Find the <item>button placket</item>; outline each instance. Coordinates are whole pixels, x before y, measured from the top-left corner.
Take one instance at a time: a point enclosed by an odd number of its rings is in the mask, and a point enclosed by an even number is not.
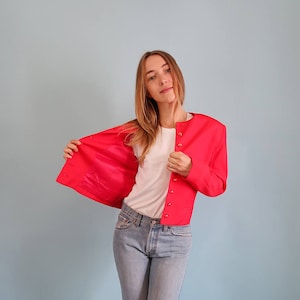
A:
[[[183,145],[181,139],[181,138],[183,135],[182,131],[178,131],[177,134],[177,139],[176,144],[177,148],[181,148]]]
[[[170,196],[175,194],[175,186],[172,185],[179,181],[177,176],[173,174],[172,176],[171,183],[169,187],[169,192],[168,192]],[[169,219],[169,213],[172,209],[171,208],[172,204],[173,206],[172,197],[167,197],[169,198],[167,204],[166,202],[166,207],[165,214],[163,214],[163,218],[167,219],[168,217]],[[181,138],[183,135],[184,134],[180,131],[177,132],[177,133],[175,145],[176,145],[176,147],[175,151],[178,151],[178,148],[180,148],[183,146]]]

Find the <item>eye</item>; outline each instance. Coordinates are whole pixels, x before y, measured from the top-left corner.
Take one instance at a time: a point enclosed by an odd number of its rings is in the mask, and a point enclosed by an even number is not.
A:
[[[148,81],[151,81],[155,79],[157,77],[154,75],[149,77],[148,76]]]

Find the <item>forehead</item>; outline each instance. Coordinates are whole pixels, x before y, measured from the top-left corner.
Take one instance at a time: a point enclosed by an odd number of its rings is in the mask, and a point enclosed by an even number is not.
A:
[[[165,59],[159,55],[150,55],[145,61],[145,69],[146,73],[150,71],[154,71],[159,69],[165,65],[166,63]]]

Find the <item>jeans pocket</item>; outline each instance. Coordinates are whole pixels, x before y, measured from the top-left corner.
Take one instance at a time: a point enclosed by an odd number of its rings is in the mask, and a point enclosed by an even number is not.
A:
[[[175,236],[189,237],[193,237],[192,236],[191,226],[189,225],[185,225],[183,226],[171,226],[169,227],[170,231],[171,234]]]
[[[131,219],[121,214],[119,214],[118,219],[116,225],[116,229],[126,229],[130,227],[133,223]]]

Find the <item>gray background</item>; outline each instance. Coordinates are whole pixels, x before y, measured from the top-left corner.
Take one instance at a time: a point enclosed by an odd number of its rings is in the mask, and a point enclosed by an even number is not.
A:
[[[185,106],[187,110],[209,114],[225,123],[228,129],[229,170],[228,190],[223,196],[213,199],[198,195],[192,223],[194,236],[193,248],[181,299],[190,300],[295,300],[300,299],[299,246],[300,229],[299,208],[299,70],[300,66],[299,27],[299,0],[250,1],[226,0],[170,1],[52,0],[0,0],[0,78],[1,120],[0,195],[1,199],[0,222],[0,300],[73,300],[120,299],[120,290],[112,254],[112,237],[117,211],[82,197],[73,191],[55,183],[55,179],[63,164],[62,151],[69,138],[78,138],[120,124],[134,117],[134,86],[137,63],[144,51],[158,48],[168,51],[176,58],[185,76],[187,89]]]

